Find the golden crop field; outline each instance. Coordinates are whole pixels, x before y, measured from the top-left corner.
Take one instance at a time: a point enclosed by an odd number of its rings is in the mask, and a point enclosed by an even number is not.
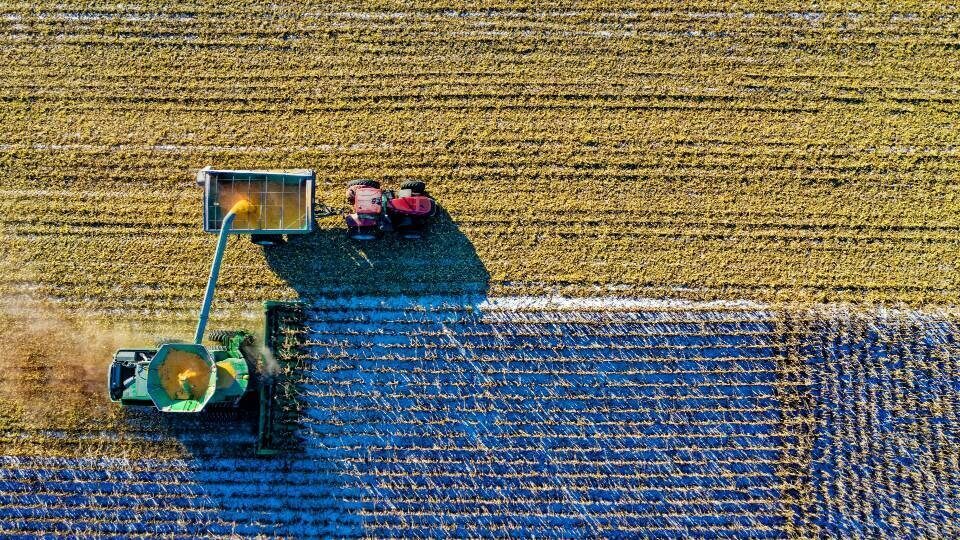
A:
[[[0,2],[0,344],[0,536],[381,537],[552,535],[696,537],[956,536],[956,492],[960,484],[958,304],[960,300],[960,9],[937,2],[585,2],[574,5],[546,2],[46,2]],[[262,300],[303,299],[308,307],[284,390],[297,451],[271,461],[252,458],[256,419],[160,415],[108,403],[103,380],[113,350],[192,331],[217,238],[202,231],[202,194],[194,174],[205,165],[227,169],[315,169],[317,231],[268,249],[231,237],[220,277],[210,328],[260,325]],[[421,179],[442,209],[424,242],[412,243],[389,237],[363,245],[347,239],[342,216],[345,183],[363,177],[392,186]]]
[[[201,191],[191,183],[199,167],[312,167],[318,171],[318,203],[340,210],[344,182],[364,176],[390,182],[424,179],[460,233],[444,246],[358,248],[343,237],[340,217],[324,217],[299,269],[290,256],[282,258],[303,292],[457,289],[488,280],[493,290],[590,294],[598,291],[705,298],[759,298],[785,301],[854,300],[950,303],[958,299],[957,98],[957,14],[932,2],[848,12],[841,4],[825,4],[814,13],[786,3],[729,4],[719,11],[704,4],[614,6],[596,2],[567,11],[558,5],[521,6],[491,2],[481,6],[354,4],[154,4],[123,6],[106,3],[2,4],[0,61],[0,154],[3,290],[54,298],[67,308],[89,313],[133,312],[144,318],[185,317],[196,308],[215,239],[199,230]],[[223,309],[264,298],[294,296],[289,280],[273,272],[260,249],[240,241],[229,248],[218,298]],[[419,272],[391,259],[398,248],[430,271]]]

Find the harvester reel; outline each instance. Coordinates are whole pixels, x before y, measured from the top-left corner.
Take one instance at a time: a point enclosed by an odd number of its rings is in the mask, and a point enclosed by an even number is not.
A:
[[[237,330],[213,330],[207,333],[207,339],[211,341],[220,343],[224,346],[228,345],[230,340],[237,335],[244,333],[243,331]],[[245,345],[253,344],[253,337],[248,334],[242,344]]]

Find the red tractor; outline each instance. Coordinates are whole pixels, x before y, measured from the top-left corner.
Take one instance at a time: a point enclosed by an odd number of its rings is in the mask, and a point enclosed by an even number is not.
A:
[[[352,213],[345,217],[349,236],[356,240],[372,240],[380,236],[382,232],[396,231],[405,239],[422,239],[429,219],[437,213],[437,203],[426,193],[424,181],[409,181],[402,184],[398,191],[381,190],[379,182],[372,180],[353,180],[347,184],[346,197],[348,204],[352,205]]]

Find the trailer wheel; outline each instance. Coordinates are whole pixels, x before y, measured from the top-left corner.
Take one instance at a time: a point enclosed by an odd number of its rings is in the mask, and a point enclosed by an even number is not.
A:
[[[252,243],[264,247],[271,247],[284,244],[285,241],[282,235],[274,234],[252,234],[250,239]]]
[[[408,181],[401,184],[401,189],[410,189],[414,193],[421,194],[425,193],[426,189],[425,183],[421,181]]]

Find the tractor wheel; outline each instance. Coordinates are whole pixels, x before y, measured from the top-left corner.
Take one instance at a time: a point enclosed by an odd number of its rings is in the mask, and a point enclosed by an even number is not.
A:
[[[157,348],[167,344],[178,343],[186,343],[186,341],[182,339],[176,338],[164,337],[156,340],[155,344]]]
[[[374,180],[364,179],[356,179],[358,180],[353,180],[347,183],[347,188],[350,188],[354,186],[360,186],[373,188],[380,189],[380,183]]]
[[[414,193],[421,194],[425,193],[426,187],[424,182],[420,181],[408,181],[401,184],[401,189],[410,189]]]

